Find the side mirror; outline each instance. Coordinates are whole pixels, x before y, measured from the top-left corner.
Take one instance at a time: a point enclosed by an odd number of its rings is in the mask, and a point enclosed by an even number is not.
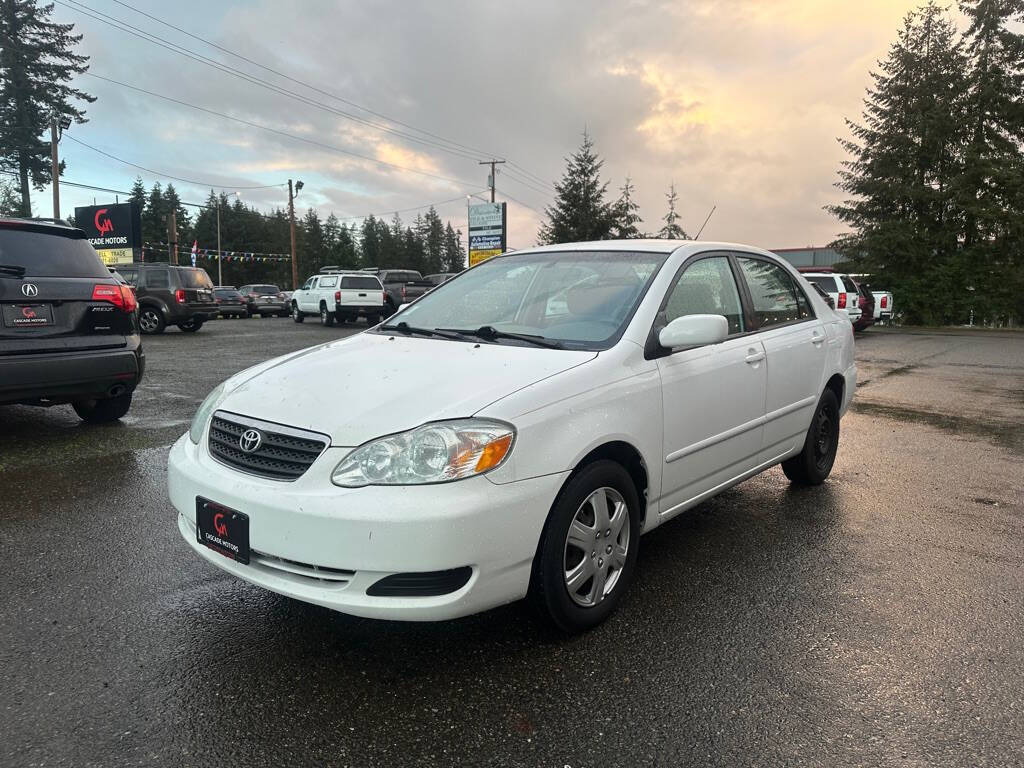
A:
[[[672,321],[659,332],[658,340],[661,346],[668,349],[701,346],[720,343],[726,339],[729,331],[727,319],[722,315],[702,314],[695,314],[682,316]]]

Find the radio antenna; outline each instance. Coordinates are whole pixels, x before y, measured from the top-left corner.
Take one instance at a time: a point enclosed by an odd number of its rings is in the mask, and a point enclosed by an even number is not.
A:
[[[701,227],[694,238],[694,240],[699,240],[701,234],[706,225],[715,211],[717,207],[715,204],[712,208]]]

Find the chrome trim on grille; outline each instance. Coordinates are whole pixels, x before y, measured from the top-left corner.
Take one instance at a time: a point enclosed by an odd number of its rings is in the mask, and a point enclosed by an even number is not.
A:
[[[330,437],[324,434],[273,423],[225,411],[218,410],[212,415],[207,438],[207,448],[210,455],[216,461],[237,471],[269,479],[289,482],[301,477],[330,444]],[[250,452],[242,451],[237,439],[248,429],[257,429],[261,434],[262,439],[258,448]]]
[[[252,550],[250,554],[250,563],[287,573],[305,580],[316,580],[322,582],[327,582],[336,587],[346,586],[355,576],[354,571],[326,567],[303,563]]]

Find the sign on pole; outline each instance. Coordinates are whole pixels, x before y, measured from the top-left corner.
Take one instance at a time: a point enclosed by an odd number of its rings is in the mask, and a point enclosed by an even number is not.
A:
[[[127,203],[80,207],[75,208],[75,225],[83,230],[104,263],[108,265],[124,264],[142,260],[141,223],[140,211],[134,202]]]
[[[488,203],[469,206],[469,267],[504,252],[507,247],[507,214],[506,203]]]

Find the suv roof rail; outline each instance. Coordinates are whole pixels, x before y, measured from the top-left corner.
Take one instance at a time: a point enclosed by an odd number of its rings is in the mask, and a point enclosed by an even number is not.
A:
[[[801,273],[833,273],[837,272],[832,267],[810,266],[797,267],[797,271]]]

